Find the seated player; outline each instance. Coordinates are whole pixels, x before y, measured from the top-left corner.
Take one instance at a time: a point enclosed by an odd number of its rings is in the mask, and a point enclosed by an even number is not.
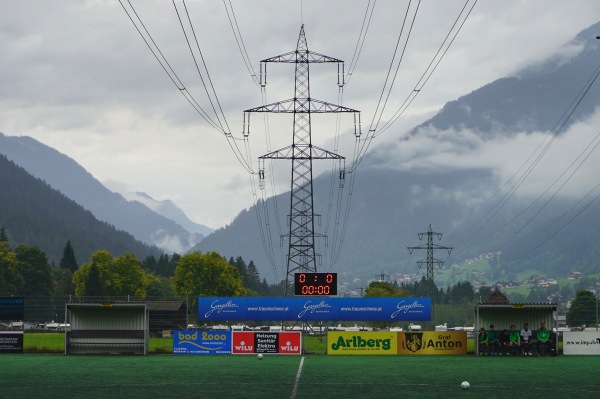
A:
[[[488,346],[489,350],[492,355],[500,355],[500,350],[498,333],[497,332],[494,328],[494,324],[490,324],[489,329],[487,332],[488,338]]]
[[[523,354],[531,356],[532,354],[531,349],[532,351],[533,341],[533,334],[531,330],[529,328],[528,323],[525,323],[522,330],[520,331],[521,339],[521,345],[523,349]]]
[[[501,355],[503,354],[508,355],[510,354],[509,349],[510,338],[509,337],[509,332],[507,329],[503,329],[499,336],[498,340],[499,350],[499,354]]]
[[[548,355],[550,351],[553,346],[553,344],[550,338],[551,336],[550,331],[546,327],[545,323],[542,322],[540,327],[536,333],[536,347],[538,355],[539,356],[543,354]],[[542,354],[542,348],[545,348],[544,352]]]
[[[509,349],[508,354],[520,354],[522,353],[520,332],[516,330],[516,328],[514,324],[510,326],[509,335]]]
[[[479,355],[488,355],[489,351],[489,338],[487,333],[484,327],[480,327],[479,338]]]

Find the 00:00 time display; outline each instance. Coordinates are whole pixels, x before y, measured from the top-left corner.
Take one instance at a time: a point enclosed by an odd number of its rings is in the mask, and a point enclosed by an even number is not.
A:
[[[322,285],[314,286],[310,285],[306,285],[301,287],[302,294],[305,295],[329,295],[331,291],[331,287],[327,285]]]

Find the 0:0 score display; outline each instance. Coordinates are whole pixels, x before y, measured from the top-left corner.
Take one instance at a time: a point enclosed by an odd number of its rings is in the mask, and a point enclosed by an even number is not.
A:
[[[296,296],[330,296],[337,295],[337,273],[295,273],[294,290]]]

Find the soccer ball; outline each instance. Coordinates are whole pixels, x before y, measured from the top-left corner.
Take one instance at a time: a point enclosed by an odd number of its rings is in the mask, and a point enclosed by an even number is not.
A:
[[[464,380],[461,384],[461,388],[465,390],[469,389],[470,387],[470,386],[469,382],[465,381]]]
[[[262,360],[263,358],[263,354],[258,354],[258,360]]]

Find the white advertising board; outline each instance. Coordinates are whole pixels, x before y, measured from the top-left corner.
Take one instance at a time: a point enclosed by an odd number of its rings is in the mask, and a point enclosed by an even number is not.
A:
[[[563,332],[563,355],[600,355],[600,331],[588,332]]]

